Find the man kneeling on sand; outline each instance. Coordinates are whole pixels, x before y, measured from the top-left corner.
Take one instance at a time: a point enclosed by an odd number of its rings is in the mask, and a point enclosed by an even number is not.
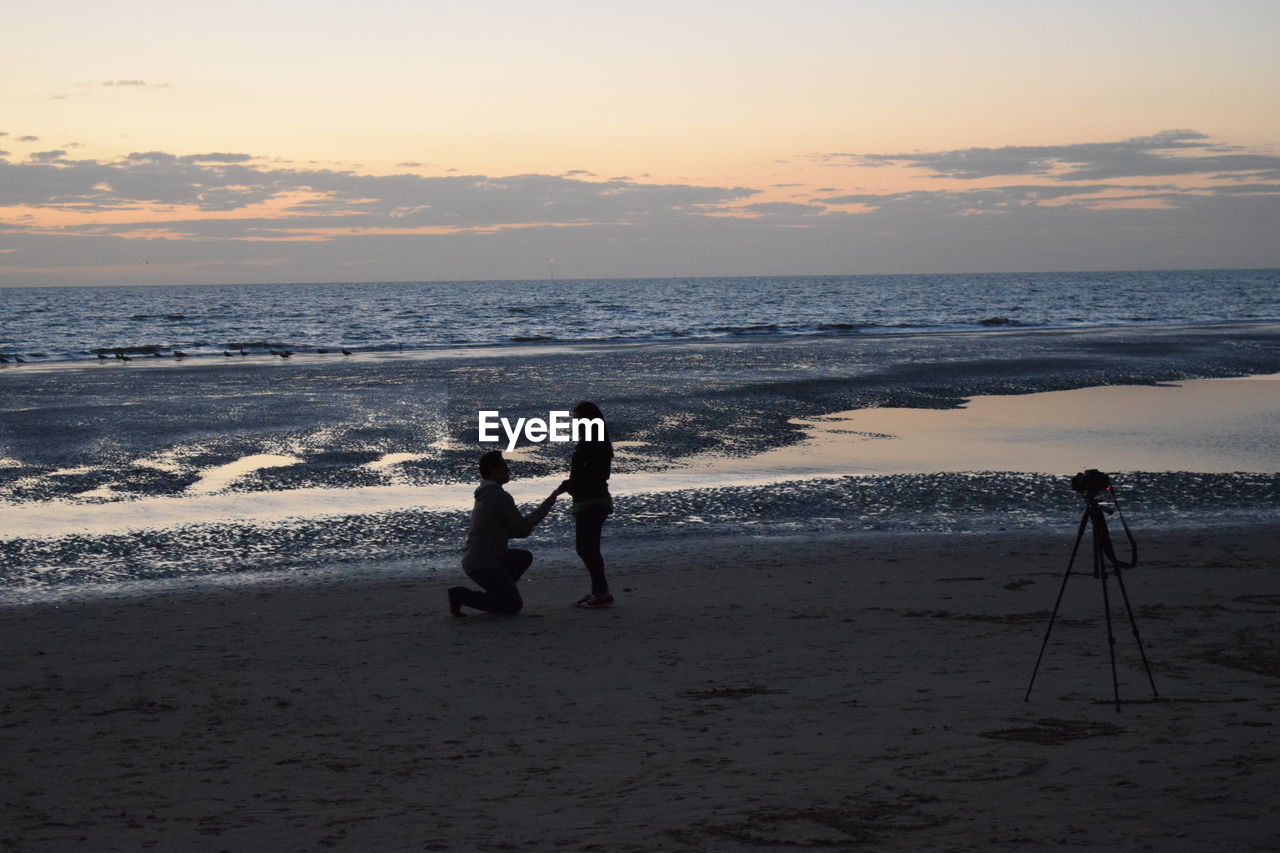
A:
[[[536,525],[544,519],[564,489],[558,488],[531,513],[522,516],[512,497],[501,487],[511,479],[508,464],[498,450],[483,453],[479,461],[480,483],[474,494],[475,499],[462,564],[465,573],[483,588],[483,592],[456,585],[448,590],[450,612],[454,616],[463,617],[462,606],[492,613],[516,614],[522,609],[523,603],[516,583],[532,563],[533,557],[528,550],[507,548],[508,538],[526,538]]]

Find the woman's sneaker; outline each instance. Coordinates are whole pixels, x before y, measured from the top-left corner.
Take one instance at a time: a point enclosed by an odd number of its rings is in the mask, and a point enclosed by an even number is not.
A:
[[[596,594],[592,593],[584,596],[575,602],[575,606],[585,608],[594,608],[607,607],[614,604],[614,598],[609,594]]]

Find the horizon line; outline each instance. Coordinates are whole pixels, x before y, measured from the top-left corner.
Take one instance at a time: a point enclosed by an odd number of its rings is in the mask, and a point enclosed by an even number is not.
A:
[[[365,279],[298,281],[216,282],[120,282],[48,284],[7,284],[0,281],[0,289],[103,288],[116,287],[259,287],[284,286],[437,284],[471,284],[544,282],[551,285],[581,282],[633,281],[754,279],[825,278],[891,278],[947,276],[1083,275],[1088,274],[1236,272],[1280,272],[1280,267],[1197,267],[1171,268],[1112,268],[1090,269],[980,271],[974,272],[896,272],[755,274],[677,275],[655,276],[591,276],[572,278],[532,277],[528,278],[422,279],[395,279],[381,280]]]

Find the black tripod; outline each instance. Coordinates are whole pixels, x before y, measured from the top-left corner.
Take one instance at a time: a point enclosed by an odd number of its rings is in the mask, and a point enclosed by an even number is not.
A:
[[[1052,630],[1079,547],[1087,527],[1092,527],[1093,565],[1093,576],[1100,579],[1107,624],[1107,629],[1116,711],[1121,711],[1115,655],[1115,639],[1113,631],[1107,583],[1107,564],[1110,563],[1122,596],[1132,629],[1154,696],[1158,696],[1124,584],[1121,570],[1136,565],[1136,542],[1125,521],[1121,510],[1120,518],[1131,548],[1131,559],[1126,562],[1118,560],[1114,552],[1104,514],[1114,511],[1097,503],[1097,495],[1104,487],[1120,509],[1106,475],[1097,475],[1107,482],[1103,488],[1087,488],[1082,490],[1085,506],[1074,545],[1024,701],[1028,701]],[[1096,471],[1086,472],[1096,475]],[[1078,482],[1073,480],[1073,488]]]

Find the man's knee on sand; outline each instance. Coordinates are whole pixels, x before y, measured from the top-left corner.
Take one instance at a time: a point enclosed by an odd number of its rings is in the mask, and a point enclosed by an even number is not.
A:
[[[523,549],[509,549],[504,556],[504,563],[507,570],[512,579],[518,581],[532,564],[534,558],[531,552]]]
[[[520,612],[523,607],[523,599],[516,585],[517,574],[513,573],[512,567],[508,566],[503,570],[497,570],[507,576],[495,578],[489,589],[498,612],[510,615],[514,615]]]

